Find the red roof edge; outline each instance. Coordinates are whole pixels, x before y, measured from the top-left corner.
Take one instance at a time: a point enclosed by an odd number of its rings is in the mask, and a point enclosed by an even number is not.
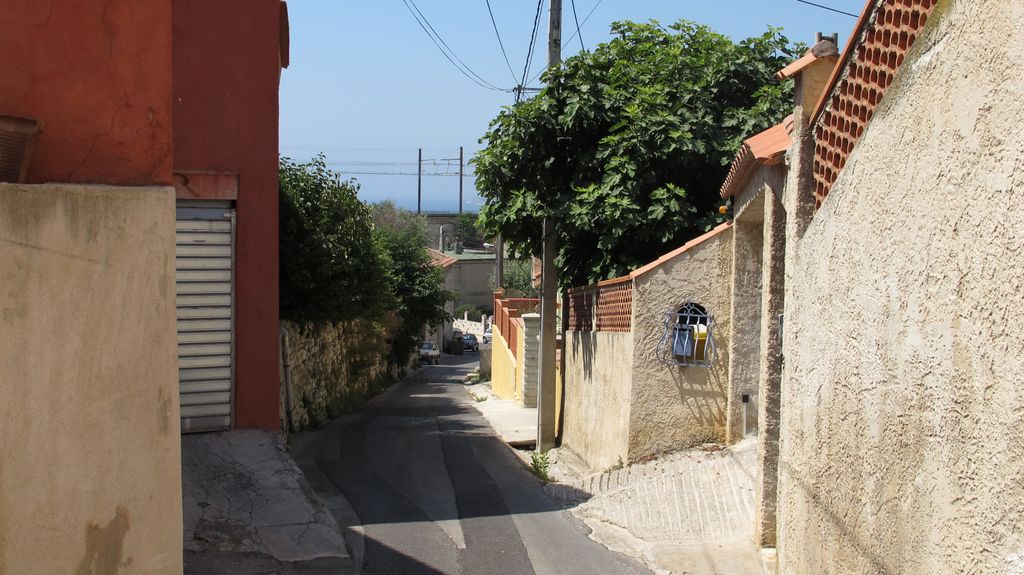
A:
[[[685,243],[684,245],[633,271],[628,276],[634,279],[646,274],[695,247],[715,237],[728,230],[732,227],[732,222],[725,222],[706,233]]]
[[[791,135],[795,116],[791,114],[778,124],[745,140],[740,149],[721,188],[721,198],[726,199],[735,195],[746,182],[757,165],[770,165],[777,164],[783,154],[787,151],[791,144]]]
[[[447,255],[437,250],[430,248],[426,248],[431,258],[431,264],[437,267],[444,268],[450,267],[456,263],[457,259]]]

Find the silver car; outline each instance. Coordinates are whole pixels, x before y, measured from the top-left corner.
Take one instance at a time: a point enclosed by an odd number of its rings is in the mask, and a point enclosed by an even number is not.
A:
[[[425,363],[437,365],[439,363],[440,353],[435,343],[431,342],[421,342],[419,349],[419,360],[421,363]]]

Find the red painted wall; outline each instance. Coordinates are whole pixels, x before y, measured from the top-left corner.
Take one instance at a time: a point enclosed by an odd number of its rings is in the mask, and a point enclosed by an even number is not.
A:
[[[278,208],[278,93],[280,50],[279,0],[173,0],[174,172],[205,170],[238,174],[236,264],[235,427],[277,429],[279,424]]]
[[[37,141],[29,175],[29,182],[74,182],[114,184],[170,184],[172,161],[171,77],[171,0],[63,0],[57,3],[39,0],[3,0],[0,10],[0,114],[34,117],[44,121],[44,132]]]

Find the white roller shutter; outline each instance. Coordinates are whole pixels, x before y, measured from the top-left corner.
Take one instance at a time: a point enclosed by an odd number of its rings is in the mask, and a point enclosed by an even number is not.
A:
[[[233,316],[234,212],[228,204],[178,202],[176,232],[177,253],[176,266],[177,310],[179,372],[182,432],[189,432],[228,429],[232,421],[233,375]]]

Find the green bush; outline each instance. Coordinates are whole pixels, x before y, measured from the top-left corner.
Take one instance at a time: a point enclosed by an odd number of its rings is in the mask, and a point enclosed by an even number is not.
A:
[[[440,323],[448,317],[443,306],[452,296],[443,289],[444,271],[433,265],[426,249],[426,221],[389,203],[371,206],[358,199],[358,183],[330,170],[322,153],[306,164],[284,158],[280,160],[280,310],[282,319],[304,322],[324,322],[368,319],[390,325],[390,362],[404,366],[412,356],[419,336],[426,326]]]
[[[298,321],[339,321],[378,316],[395,305],[386,282],[385,265],[381,253],[372,238],[373,227],[370,207],[357,198],[358,184],[353,181],[343,181],[340,175],[327,168],[323,155],[319,155],[306,164],[298,163],[286,158],[280,159],[280,209],[279,213],[280,255],[280,314],[283,319]]]

